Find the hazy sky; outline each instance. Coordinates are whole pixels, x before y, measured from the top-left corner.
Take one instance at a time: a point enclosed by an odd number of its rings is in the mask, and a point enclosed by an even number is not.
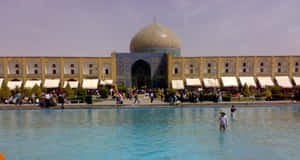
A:
[[[300,55],[300,0],[0,0],[0,56],[110,56],[111,52],[129,52],[130,39],[143,27],[153,22],[153,17],[157,16],[157,22],[167,27],[177,34],[181,42],[182,47],[181,56],[227,56],[250,55]]]

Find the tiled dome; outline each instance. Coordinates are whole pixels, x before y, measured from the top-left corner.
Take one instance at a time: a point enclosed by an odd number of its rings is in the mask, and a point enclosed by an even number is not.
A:
[[[153,24],[148,25],[139,31],[132,39],[130,45],[130,51],[134,53],[157,52],[168,51],[170,48],[171,52],[174,50],[178,51],[178,55],[175,56],[180,56],[180,48],[181,48],[179,40],[175,33],[170,30],[166,27],[162,25],[155,23]]]

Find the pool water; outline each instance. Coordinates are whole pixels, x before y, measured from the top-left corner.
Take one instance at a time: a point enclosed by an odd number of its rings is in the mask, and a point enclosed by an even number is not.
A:
[[[159,159],[186,160],[251,160],[255,159],[286,160],[300,160],[300,107],[248,107],[246,108],[238,108],[235,119],[229,118],[229,128],[224,132],[219,131],[217,118],[221,109],[229,113],[229,108],[186,108],[154,109],[119,109],[93,110],[51,110],[29,111],[0,111],[0,152],[9,160],[111,160],[155,160]]]

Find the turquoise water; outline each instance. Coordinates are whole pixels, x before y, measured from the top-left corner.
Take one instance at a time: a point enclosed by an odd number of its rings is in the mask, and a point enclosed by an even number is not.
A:
[[[4,154],[7,160],[101,160],[155,160],[159,159],[186,160],[224,160],[251,160],[255,159],[286,160],[300,160],[300,107],[263,107],[255,108],[238,108],[235,121],[229,117],[229,129],[223,133],[219,131],[217,120],[218,114],[221,108],[189,108],[155,109],[129,109],[93,110],[68,110],[16,111],[0,111],[0,152]],[[230,108],[223,108],[228,112]]]

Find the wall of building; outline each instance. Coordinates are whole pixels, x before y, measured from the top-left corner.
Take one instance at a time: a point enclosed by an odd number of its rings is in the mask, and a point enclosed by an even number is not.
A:
[[[112,58],[113,57],[0,57],[0,78],[3,78],[8,81],[11,80],[18,80],[22,81],[31,80],[42,80],[43,83],[47,79],[55,79],[57,78],[61,80],[61,82],[71,80],[77,80],[81,84],[83,79],[93,79],[95,78],[100,80],[105,79],[114,79],[114,74],[113,68],[114,64]],[[64,85],[61,83],[61,87]]]
[[[168,83],[170,88],[172,80],[183,80],[187,78],[219,78],[223,76],[254,76],[255,78],[258,76],[270,76],[273,78],[276,76],[281,76],[285,75],[291,78],[294,76],[300,76],[300,56],[250,56],[228,57],[172,57],[170,54],[168,57],[169,62],[169,66]]]
[[[167,81],[170,88],[171,80],[183,80],[187,78],[219,78],[223,76],[254,76],[255,78],[259,76],[270,76],[272,77],[285,75],[291,78],[294,76],[300,76],[300,56],[250,56],[228,57],[173,57],[172,54],[167,54]],[[43,83],[47,79],[54,79],[59,78],[61,82],[70,80],[78,80],[81,86],[83,79],[97,79],[101,80],[106,79],[111,79],[115,84],[117,81],[117,62],[116,55],[114,52],[111,57],[0,57],[0,78],[4,78],[6,80],[19,80],[23,81],[30,80],[42,80]],[[62,82],[60,87],[64,86]]]

